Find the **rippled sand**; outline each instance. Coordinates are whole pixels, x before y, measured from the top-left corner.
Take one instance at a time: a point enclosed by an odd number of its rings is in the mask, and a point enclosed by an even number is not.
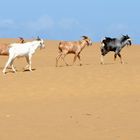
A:
[[[100,43],[95,43],[90,47],[86,47],[83,51],[81,55],[83,66],[79,66],[78,60],[74,66],[65,66],[61,60],[58,67],[55,67],[55,58],[58,52],[57,48],[59,41],[46,41],[46,48],[42,50],[37,50],[32,60],[32,64],[33,72],[23,71],[23,67],[27,64],[24,58],[17,59],[15,62],[17,73],[12,73],[11,69],[7,69],[8,73],[5,75],[2,74],[3,67],[8,58],[7,56],[0,56],[0,140],[140,140],[140,60],[140,46],[134,45],[123,49],[122,54],[125,64],[121,65],[118,58],[116,62],[113,61],[113,53],[108,54],[105,58],[105,65],[100,65]],[[18,39],[1,39],[0,43],[7,43],[16,42]],[[70,55],[65,58],[69,64],[72,64],[73,55]]]

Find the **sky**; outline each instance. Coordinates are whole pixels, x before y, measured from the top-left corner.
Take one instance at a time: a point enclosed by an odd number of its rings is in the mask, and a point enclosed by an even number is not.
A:
[[[81,36],[86,35],[90,37],[94,42],[98,42],[106,36],[111,37],[119,37],[123,34],[124,35],[128,34],[132,39],[134,44],[140,44],[140,27],[139,29],[140,23],[140,0],[1,0],[0,9],[0,38],[15,38],[19,37],[30,38],[34,38],[39,35],[42,38],[50,40],[80,40]]]

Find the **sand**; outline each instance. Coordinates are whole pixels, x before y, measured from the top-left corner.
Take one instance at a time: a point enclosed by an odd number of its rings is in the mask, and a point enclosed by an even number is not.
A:
[[[32,59],[32,64],[33,72],[25,71],[22,68],[27,64],[24,58],[17,59],[15,62],[17,73],[12,73],[11,69],[7,69],[8,73],[5,75],[2,74],[3,67],[8,58],[7,56],[0,56],[0,133],[0,140],[140,140],[140,60],[140,45],[133,45],[123,49],[122,54],[125,63],[122,66],[118,58],[116,62],[113,61],[113,53],[109,53],[105,58],[105,65],[100,65],[100,43],[93,43],[93,46],[84,49],[81,55],[83,66],[79,66],[79,62],[77,61],[74,66],[65,66],[62,60],[59,63],[59,67],[55,67],[55,58],[58,52],[57,48],[59,41],[54,41],[48,40],[45,42],[46,48],[42,50],[37,50]],[[0,43],[9,43],[17,41],[17,39],[1,39]],[[66,56],[66,61],[72,65],[73,55]]]

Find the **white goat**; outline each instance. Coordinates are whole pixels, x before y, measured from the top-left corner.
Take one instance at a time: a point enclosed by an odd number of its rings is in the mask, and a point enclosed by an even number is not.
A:
[[[3,71],[4,75],[6,73],[6,69],[9,65],[12,66],[12,69],[15,73],[16,71],[13,65],[14,60],[18,57],[26,57],[26,60],[28,64],[25,68],[28,68],[29,66],[29,70],[32,71],[31,66],[31,60],[32,56],[35,52],[38,47],[43,48],[45,47],[44,42],[42,39],[39,39],[34,41],[21,44],[22,43],[16,43],[10,44],[9,53],[9,57],[7,63],[6,63],[4,68]]]
[[[58,61],[61,57],[67,66],[68,66],[68,65],[65,60],[66,59],[64,59],[66,55],[71,53],[75,54],[74,58],[73,63],[74,64],[78,56],[79,62],[80,60],[80,65],[82,65],[80,55],[81,51],[87,46],[93,45],[92,44],[92,43],[91,39],[86,36],[81,36],[84,38],[80,41],[72,41],[74,42],[66,41],[62,41],[60,42],[58,47],[59,49],[59,54],[56,58],[56,68],[58,65]]]

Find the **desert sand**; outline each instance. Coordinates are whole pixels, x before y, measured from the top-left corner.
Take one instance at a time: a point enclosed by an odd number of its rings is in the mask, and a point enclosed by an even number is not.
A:
[[[105,58],[105,65],[100,65],[100,43],[93,43],[93,46],[87,47],[83,50],[81,55],[83,66],[79,66],[79,62],[77,61],[74,66],[65,66],[62,60],[59,61],[59,67],[55,67],[55,59],[58,53],[58,49],[57,48],[59,41],[46,40],[45,42],[46,48],[36,52],[32,59],[32,64],[33,72],[25,71],[22,69],[26,64],[25,58],[16,59],[15,64],[17,72],[12,74],[11,69],[7,69],[8,73],[5,75],[2,74],[2,70],[8,58],[7,56],[0,56],[0,140],[140,140],[140,60],[140,45],[133,45],[129,47],[125,47],[122,52],[122,56],[124,60],[125,64],[121,64],[118,58],[114,63],[113,58],[113,53],[109,53]],[[16,42],[18,39],[0,39],[0,43],[9,43]],[[73,55],[68,55],[65,60],[72,65]]]

